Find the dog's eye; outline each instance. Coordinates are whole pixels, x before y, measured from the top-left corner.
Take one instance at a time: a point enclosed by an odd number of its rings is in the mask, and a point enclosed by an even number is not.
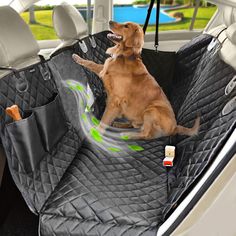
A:
[[[126,25],[124,25],[125,28],[129,28],[128,27],[127,23]]]

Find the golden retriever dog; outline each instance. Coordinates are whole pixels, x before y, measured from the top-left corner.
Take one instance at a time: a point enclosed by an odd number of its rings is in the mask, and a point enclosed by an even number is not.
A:
[[[114,120],[119,117],[124,117],[128,119],[134,128],[141,128],[137,131],[123,133],[123,135],[128,135],[130,139],[150,139],[178,134],[186,135],[190,136],[198,133],[201,118],[197,118],[193,127],[189,128],[177,125],[174,112],[171,105],[162,89],[153,77],[150,75],[142,61],[141,57],[141,53],[144,42],[144,36],[142,28],[137,24],[129,22],[122,24],[111,21],[109,23],[112,32],[106,36],[115,43],[114,47],[108,49],[107,53],[111,55],[105,62],[104,65],[95,63],[91,61],[83,59],[74,53],[73,58],[75,62],[87,68],[95,73],[100,77],[104,84],[107,94],[106,108],[99,127],[102,131],[108,126],[112,125]],[[120,123],[120,127],[126,127]]]

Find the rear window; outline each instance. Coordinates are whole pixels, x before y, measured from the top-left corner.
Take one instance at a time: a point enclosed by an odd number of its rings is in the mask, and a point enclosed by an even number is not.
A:
[[[192,0],[161,0],[160,25],[160,31],[183,30],[189,30],[194,13],[195,5]],[[34,35],[37,40],[45,40],[58,39],[53,27],[52,16],[53,8],[65,0],[41,0],[31,8],[31,18],[30,15],[30,11],[28,10],[22,14],[23,19],[28,23]],[[113,0],[114,5],[113,12],[113,19],[119,22],[132,21],[142,25],[144,24],[150,0]],[[213,5],[202,0],[196,18],[193,29],[203,29],[207,24],[213,15],[217,8]],[[76,6],[86,21],[87,5],[87,0],[68,0],[67,2]],[[147,31],[151,32],[155,31],[155,25],[156,9],[154,5],[150,19],[149,25]],[[11,2],[11,0],[0,0],[1,4]]]

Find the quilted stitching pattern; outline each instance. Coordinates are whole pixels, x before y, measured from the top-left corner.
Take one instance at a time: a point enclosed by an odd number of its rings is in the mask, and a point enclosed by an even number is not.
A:
[[[106,155],[100,153],[91,146],[83,146],[81,150],[78,154],[80,158],[76,158],[71,165],[58,187],[50,197],[42,212],[43,216],[41,220],[43,234],[48,236],[48,232],[59,232],[63,228],[68,235],[72,235],[76,232],[82,235],[92,235],[92,231],[96,235],[109,235],[105,230],[108,224],[110,234],[119,235],[139,235],[145,232],[151,235],[155,233],[158,226],[184,193],[190,187],[216,154],[219,147],[218,141],[221,147],[227,137],[227,133],[233,128],[235,114],[233,113],[223,119],[220,114],[223,107],[231,97],[225,98],[223,95],[225,87],[235,72],[230,68],[219,60],[215,50],[209,52],[205,49],[211,40],[211,36],[200,36],[189,45],[181,49],[177,56],[177,70],[178,72],[173,85],[178,96],[173,96],[172,102],[176,111],[179,123],[188,126],[192,125],[197,113],[201,107],[201,114],[202,123],[199,136],[186,138],[182,136],[173,139],[173,143],[177,143],[177,154],[178,158],[175,167],[169,171],[163,171],[163,176],[169,175],[163,179],[168,182],[160,192],[168,194],[168,199],[164,196],[160,203],[160,197],[155,196],[155,205],[150,208],[157,215],[154,218],[145,210],[146,217],[141,217],[138,210],[141,206],[139,201],[135,203],[135,210],[129,207],[133,204],[129,202],[119,202],[124,196],[125,189],[130,189],[122,182],[123,191],[117,193],[122,194],[114,197],[114,193],[117,186],[117,181],[113,185],[113,180],[118,181],[120,175],[125,179],[122,172],[117,175],[115,168],[116,164],[113,159],[109,159]],[[214,92],[209,98],[208,90],[214,85],[217,92],[220,88],[220,95],[217,102]],[[146,227],[136,231],[127,229],[130,224],[134,226]],[[119,232],[120,223],[123,223],[123,227],[128,230],[125,234]],[[160,165],[162,165],[160,155],[154,151],[155,161],[159,160]],[[142,153],[142,160],[151,159],[150,154]],[[157,173],[162,173],[152,164],[149,169]],[[116,210],[116,204],[123,207],[128,214],[124,214],[123,210]],[[150,150],[158,150],[158,144],[155,142]],[[216,71],[216,66],[219,71],[224,70],[226,73],[219,75]],[[212,114],[208,112],[209,107],[214,107]],[[105,163],[114,162],[107,169]],[[134,187],[130,194],[134,193],[138,189]],[[110,186],[114,187],[113,192],[109,188]],[[220,66],[210,62],[214,62],[218,62]],[[133,171],[137,168],[133,167],[129,169]],[[114,179],[110,169],[116,176]],[[67,228],[73,224],[73,229]],[[135,155],[132,155],[132,159],[136,159]],[[64,191],[67,186],[69,191]],[[220,85],[217,81],[223,81]],[[74,187],[68,187],[67,183]],[[153,202],[149,198],[147,202]],[[144,180],[139,183],[145,184]],[[215,138],[211,140],[214,133]],[[107,194],[112,192],[112,196]],[[58,222],[56,226],[53,222]],[[115,161],[119,161],[119,157]]]
[[[73,159],[77,152],[79,147],[80,141],[74,129],[70,129],[65,135],[62,140],[58,143],[52,152],[52,154],[46,154],[44,158],[41,161],[38,167],[38,170],[34,172],[29,174],[24,173],[20,164],[18,160],[15,152],[11,145],[6,147],[7,153],[8,162],[11,167],[10,171],[13,177],[13,178],[31,210],[33,210],[36,214],[41,209],[46,200],[50,195],[56,186],[59,182],[65,171]]]
[[[16,92],[15,83],[16,79],[14,75],[9,75],[1,79],[0,84],[0,113],[2,118],[1,120],[2,142],[5,148],[11,173],[17,185],[29,206],[34,212],[38,212],[46,200],[57,184],[77,152],[80,144],[80,140],[77,134],[73,128],[69,128],[68,132],[64,136],[54,149],[51,154],[47,154],[40,163],[37,171],[30,174],[25,173],[19,161],[11,143],[4,131],[5,123],[9,123],[13,121],[5,114],[5,108],[14,104],[18,105],[22,113],[30,108],[46,104],[56,91],[52,80],[44,81],[39,70],[39,63],[21,72],[21,75],[27,79],[29,87],[27,91],[23,93]]]
[[[23,93],[18,92],[15,86],[17,78],[13,74],[9,74],[9,75],[1,79],[0,84],[0,116],[2,117],[1,121],[1,127],[3,128],[5,124],[12,121],[5,113],[5,108],[14,104],[18,105],[22,114],[23,114],[23,110],[26,110],[46,103],[52,96],[55,91],[54,84],[51,80],[47,81],[44,81],[39,70],[38,64],[27,69],[20,73],[22,77],[26,78],[28,82],[29,87],[27,91]]]
[[[114,45],[109,39],[108,41],[107,35],[108,31],[105,31],[94,35],[94,38],[96,42],[96,48],[92,47],[88,36],[82,40],[85,42],[89,49],[87,53],[83,53],[79,45],[79,42],[74,45],[74,47],[73,51],[81,56],[82,58],[94,61],[95,62],[101,64],[103,64],[108,57],[109,57],[106,53],[107,48],[108,48]],[[97,104],[97,108],[100,110],[95,112],[98,113],[98,118],[100,118],[103,113],[105,109],[106,93],[102,82],[98,76],[92,72],[87,69],[83,67],[84,70],[88,79],[88,82],[91,89],[94,95]]]
[[[76,158],[72,163],[58,186],[47,202],[42,212],[47,213],[53,213],[63,216],[72,217],[76,215],[80,220],[97,220],[106,223],[122,223],[147,226],[156,226],[157,220],[160,216],[162,207],[167,197],[167,179],[166,170],[162,165],[162,163],[165,140],[161,141],[154,140],[140,143],[145,147],[145,151],[134,154],[128,154],[112,156],[98,150],[90,144],[84,143]]]
[[[172,185],[166,210],[165,211],[166,213],[180,198],[193,182],[201,174],[204,169],[213,159],[218,151],[223,145],[227,139],[228,135],[233,129],[235,125],[236,110],[227,115],[223,116],[221,112],[228,101],[232,99],[236,95],[236,91],[232,92],[229,96],[225,96],[225,88],[229,82],[235,75],[235,70],[220,60],[216,52],[213,51],[211,56],[214,63],[209,63],[202,69],[202,73],[199,75],[197,80],[190,90],[184,102],[181,106],[178,113],[178,119],[179,123],[188,126],[192,123],[198,111],[201,115],[201,125],[199,135],[193,138],[185,138],[182,136],[177,137],[177,157],[175,168],[170,171],[174,172],[175,180],[169,185]]]
[[[208,35],[201,35],[195,38],[188,44],[184,46],[178,51],[176,61],[176,68],[174,80],[172,86],[170,99],[175,112],[176,114],[179,108],[179,107],[183,102],[191,86],[191,84],[201,73],[201,71],[209,61],[209,53],[206,49],[208,45],[212,39],[212,37]]]
[[[155,235],[159,226],[170,212],[213,160],[219,149],[225,142],[228,136],[235,126],[235,110],[224,116],[220,113],[227,102],[236,95],[236,90],[228,96],[224,96],[224,89],[235,74],[234,70],[219,59],[216,49],[209,52],[205,49],[212,37],[207,36],[200,36],[179,51],[177,55],[177,72],[173,84],[172,103],[176,112],[178,123],[191,127],[197,112],[201,112],[201,128],[198,136],[192,137],[177,136],[171,140],[177,146],[177,155],[175,167],[167,171],[162,165],[164,146],[168,144],[169,138],[136,142],[145,149],[136,153],[127,153],[110,155],[92,145],[86,140],[82,143],[77,131],[68,124],[68,131],[55,147],[51,153],[46,154],[35,172],[28,174],[24,173],[11,144],[4,132],[4,124],[12,121],[4,113],[5,108],[15,103],[19,105],[21,111],[47,103],[55,91],[53,80],[44,81],[39,71],[38,65],[25,69],[21,74],[28,80],[29,90],[23,94],[18,93],[15,88],[15,76],[11,74],[0,80],[0,107],[2,140],[6,151],[11,172],[16,183],[32,211],[40,214],[40,231],[42,235],[116,235],[120,236],[133,235]],[[77,44],[67,52],[62,52],[62,56],[71,57],[72,52],[76,52],[85,58],[101,63],[106,59],[105,50],[112,43],[106,40],[106,32],[95,35],[97,46],[95,50],[89,46],[89,50],[85,55]],[[92,73],[83,70],[78,66],[76,73],[90,79],[91,86],[98,99],[105,100],[101,97],[104,93],[101,81]],[[61,75],[67,71],[59,68],[58,73],[54,73],[54,77],[58,76],[57,85],[60,86]],[[51,68],[58,68],[59,53],[52,61]],[[84,41],[89,45],[89,39],[85,37]]]
[[[97,235],[112,236],[110,235],[119,236],[129,236],[133,235],[138,236],[155,236],[157,231],[156,227],[152,228],[143,226],[137,226],[121,224],[119,225],[114,223],[108,224],[104,224],[100,222],[96,221],[82,221],[77,218],[67,218],[56,215],[52,215],[44,214],[40,219],[40,231],[41,235],[48,236],[62,236],[66,235],[71,236],[92,236]]]

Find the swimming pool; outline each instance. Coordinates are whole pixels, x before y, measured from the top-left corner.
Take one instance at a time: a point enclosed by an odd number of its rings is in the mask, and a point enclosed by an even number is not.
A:
[[[113,19],[118,22],[122,22],[131,21],[140,24],[144,24],[146,18],[148,7],[148,6],[141,7],[133,6],[114,6],[114,17]],[[161,8],[160,15],[160,20],[159,18],[160,23],[169,23],[174,22],[177,20],[176,19],[170,16],[163,11],[164,8]],[[151,14],[149,22],[149,24],[155,24],[156,14],[156,8],[154,7]]]

